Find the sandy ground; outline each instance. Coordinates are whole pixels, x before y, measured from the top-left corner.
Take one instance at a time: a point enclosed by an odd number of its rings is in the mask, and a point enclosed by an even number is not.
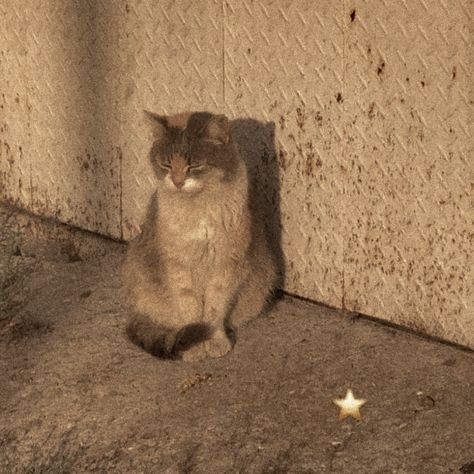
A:
[[[291,298],[281,299],[268,315],[239,331],[235,349],[227,357],[192,364],[154,359],[131,344],[123,334],[126,317],[117,270],[124,250],[115,244],[101,256],[80,257],[71,245],[39,252],[37,243],[21,244],[1,221],[0,379],[0,472],[43,473],[92,472],[115,473],[464,473],[474,473],[474,376],[472,352],[435,342],[349,314]],[[368,402],[361,409],[363,420],[338,420],[338,409],[331,400],[343,397],[349,387]]]

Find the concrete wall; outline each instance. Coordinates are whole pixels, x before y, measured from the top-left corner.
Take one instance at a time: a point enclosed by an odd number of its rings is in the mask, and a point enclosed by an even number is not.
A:
[[[379,317],[474,348],[474,247],[473,198],[474,175],[472,127],[473,111],[472,1],[387,0],[375,2],[358,0],[162,1],[24,1],[6,0],[0,4],[0,199],[77,226],[127,241],[137,233],[153,182],[146,158],[150,138],[142,117],[142,108],[168,113],[184,110],[223,111],[235,120],[234,127],[244,155],[268,190],[268,205],[281,212],[282,242],[286,267],[285,290],[314,300]]]

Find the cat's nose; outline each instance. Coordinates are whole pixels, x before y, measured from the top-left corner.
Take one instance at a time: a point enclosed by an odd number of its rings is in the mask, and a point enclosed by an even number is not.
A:
[[[180,180],[172,179],[173,183],[176,187],[176,188],[181,189],[184,184],[184,180]]]

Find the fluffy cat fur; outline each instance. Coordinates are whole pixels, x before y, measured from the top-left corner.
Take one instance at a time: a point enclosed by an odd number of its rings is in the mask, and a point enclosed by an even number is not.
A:
[[[233,141],[228,119],[223,115],[216,115],[205,112],[186,113],[172,116],[161,116],[147,112],[146,115],[152,127],[154,141],[149,156],[159,184],[149,203],[147,216],[140,235],[130,244],[123,271],[124,283],[129,290],[134,313],[127,327],[128,335],[133,342],[153,354],[163,358],[180,358],[194,360],[225,355],[232,347],[227,330],[257,317],[263,310],[276,282],[276,267],[266,241],[262,222],[252,218],[248,200],[248,181],[246,168]]]

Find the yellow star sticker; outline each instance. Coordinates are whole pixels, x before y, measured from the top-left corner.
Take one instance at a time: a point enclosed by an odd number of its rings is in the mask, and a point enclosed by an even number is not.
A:
[[[349,416],[351,416],[357,420],[361,420],[360,407],[366,403],[366,400],[354,398],[352,390],[348,389],[345,399],[337,399],[332,401],[341,408],[339,415],[339,419],[342,420]]]

